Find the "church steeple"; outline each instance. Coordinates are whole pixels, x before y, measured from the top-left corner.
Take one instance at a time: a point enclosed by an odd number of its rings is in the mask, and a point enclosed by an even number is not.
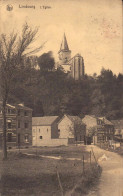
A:
[[[63,38],[60,49],[61,52],[61,50],[68,51],[69,51],[69,49],[66,37],[65,32]]]
[[[59,63],[62,64],[69,62],[68,61],[71,57],[71,51],[69,49],[66,37],[65,32],[63,38],[60,48],[60,49],[58,53],[59,53]]]

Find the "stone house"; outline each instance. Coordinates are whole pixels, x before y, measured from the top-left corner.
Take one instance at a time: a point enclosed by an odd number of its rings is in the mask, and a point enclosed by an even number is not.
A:
[[[7,111],[6,116],[7,120],[7,131],[6,135],[7,145],[8,148],[24,146],[27,146],[25,147],[32,145],[32,109],[31,109],[27,107],[23,105],[25,104],[19,104],[13,105],[7,104]],[[3,128],[3,121],[2,110],[2,106],[0,106],[0,146],[2,146]]]
[[[67,145],[67,140],[63,139],[59,139],[58,126],[59,117],[57,116],[45,116],[43,117],[33,117],[32,120],[32,145],[35,146],[54,146]]]
[[[58,123],[59,138],[64,138],[68,139],[68,144],[71,143],[79,142],[83,142],[84,140],[85,133],[86,131],[86,127],[84,123],[82,123],[81,119],[77,116],[64,115],[63,117]]]
[[[82,122],[86,124],[86,134],[87,138],[89,136],[92,138],[93,142],[93,143],[97,143],[104,142],[111,140],[114,138],[114,125],[108,120],[104,117],[96,117],[93,115],[85,115],[85,116],[82,120]]]

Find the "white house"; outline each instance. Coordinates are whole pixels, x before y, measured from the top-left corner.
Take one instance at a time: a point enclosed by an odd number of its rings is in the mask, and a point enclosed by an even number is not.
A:
[[[58,123],[59,117],[57,116],[45,116],[43,117],[33,117],[32,120],[32,145],[35,146],[54,146],[67,145],[67,140],[63,139],[59,139],[58,126],[57,121]]]
[[[68,139],[68,143],[71,143],[84,141],[85,131],[86,131],[86,127],[84,123],[82,123],[81,119],[77,116],[64,115],[62,119],[58,122],[59,138],[66,138]]]

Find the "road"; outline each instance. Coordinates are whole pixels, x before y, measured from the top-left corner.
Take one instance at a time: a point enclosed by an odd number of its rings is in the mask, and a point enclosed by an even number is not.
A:
[[[91,190],[88,195],[89,196],[123,196],[123,157],[113,152],[110,152],[99,148],[95,146],[93,146],[93,148],[96,158],[97,156],[98,161],[102,168],[103,169],[99,184],[98,185],[95,189],[96,190]],[[90,150],[91,148],[91,146],[88,146],[87,149]],[[102,156],[108,158],[104,158],[103,160]]]

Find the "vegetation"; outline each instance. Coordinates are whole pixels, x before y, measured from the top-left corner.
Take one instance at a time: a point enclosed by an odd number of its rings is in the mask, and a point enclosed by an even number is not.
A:
[[[32,65],[32,61],[27,61],[21,69],[16,72],[16,76],[13,81],[13,89],[11,90],[11,94],[9,98],[10,103],[20,102],[24,102],[25,104],[33,109],[33,116],[54,115],[63,115],[64,113],[72,115],[78,115],[82,117],[87,114],[90,114],[98,116],[105,116],[109,119],[118,119],[122,118],[123,114],[123,75],[121,74],[117,75],[113,74],[111,70],[106,70],[103,68],[98,76],[95,74],[92,76],[85,75],[85,77],[78,81],[76,81],[71,78],[60,69],[56,70],[54,69],[55,63],[51,52],[49,52],[44,54],[36,58],[39,65],[39,69],[35,69]]]
[[[57,171],[58,171],[63,190],[65,195],[71,190],[76,196],[78,192],[84,195],[88,192],[90,186],[92,186],[99,177],[100,175],[99,169],[94,162],[93,158],[91,165],[85,160],[89,159],[89,153],[85,151],[85,147],[80,146],[66,147],[43,147],[37,150],[39,154],[48,155],[54,156],[63,155],[64,159],[60,160],[41,158],[30,156],[26,156],[21,154],[25,152],[35,153],[35,149],[29,149],[23,150],[19,155],[17,151],[9,151],[8,161],[2,165],[1,190],[1,194],[8,196],[15,195],[19,196],[34,195],[38,196],[43,195],[47,196],[52,195],[56,196],[61,194],[62,196],[57,175]],[[82,158],[83,154],[85,159],[84,170],[83,174],[83,168],[82,161],[74,160],[67,160],[64,158],[69,156],[70,157],[75,157]],[[73,154],[72,152],[73,149]]]
[[[41,48],[43,47],[41,45],[39,48],[32,51],[29,51],[29,47],[32,42],[33,42],[36,35],[38,31],[38,29],[36,29],[32,30],[28,25],[26,22],[23,26],[21,35],[20,36],[15,33],[14,32],[9,35],[3,34],[1,34],[0,39],[0,97],[2,101],[2,105],[3,123],[3,149],[4,159],[8,158],[7,157],[6,137],[6,128],[7,130],[6,123],[6,105],[8,101],[9,94],[10,94],[14,83],[13,82],[15,78],[18,74],[19,76],[19,71],[21,70],[21,73],[25,71],[25,62],[24,59],[26,59],[26,55],[28,55],[32,53],[33,52],[35,52]],[[31,69],[29,69],[30,73],[31,75]],[[20,76],[21,77],[22,77],[22,73]],[[12,94],[16,94],[16,92]],[[28,68],[28,67],[26,68],[27,70]],[[18,84],[21,85],[21,83]],[[23,80],[22,83],[24,82]]]

